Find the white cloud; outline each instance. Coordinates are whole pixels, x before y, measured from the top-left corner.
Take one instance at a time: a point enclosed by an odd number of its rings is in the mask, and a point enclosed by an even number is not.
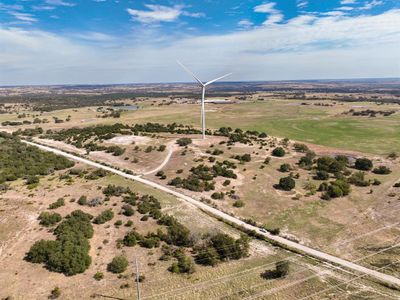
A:
[[[379,0],[373,0],[369,2],[364,3],[366,4],[358,9],[362,10],[369,10],[377,6],[383,5],[384,3],[383,1]]]
[[[129,14],[133,17],[133,19],[141,23],[147,24],[165,22],[172,22],[177,21],[180,16],[196,17],[194,18],[205,16],[201,13],[192,13],[185,11],[183,5],[176,5],[171,7],[167,6],[159,5],[148,4],[144,6],[149,10],[140,10],[132,9],[128,8],[127,10]]]
[[[353,7],[347,6],[344,6],[337,8],[337,10],[346,11],[350,11],[354,9]]]
[[[243,19],[238,22],[238,26],[243,29],[251,29],[249,28],[253,27],[254,23],[247,19]]]
[[[107,42],[115,40],[113,39],[115,38],[111,36],[103,33],[97,32],[86,32],[84,33],[74,34],[70,36],[83,40],[84,40],[96,42]]]
[[[26,23],[33,23],[38,21],[32,14],[19,12],[9,12],[10,15],[14,16],[17,20],[22,21]]]
[[[297,0],[297,7],[301,9],[306,7],[306,5],[307,7],[309,3],[308,0]]]
[[[56,7],[55,6],[45,5],[35,5],[31,7],[33,8],[31,9],[38,11],[50,11],[56,9]]]
[[[341,5],[351,5],[356,3],[356,0],[341,0]]]
[[[260,13],[264,13],[269,14],[268,18],[263,22],[263,25],[267,26],[268,25],[273,25],[282,21],[283,21],[284,17],[282,13],[274,7],[277,5],[273,2],[268,2],[270,3],[265,3],[254,7],[254,12]]]
[[[66,37],[38,30],[26,30],[0,27],[0,43],[1,47],[0,64],[0,84],[105,83],[171,81],[188,80],[186,74],[176,65],[175,60],[179,59],[184,62],[191,62],[190,66],[205,80],[229,71],[235,73],[231,80],[263,80],[366,77],[398,77],[400,68],[400,55],[398,49],[400,38],[400,10],[392,10],[385,13],[371,16],[365,15],[354,17],[340,15],[328,16],[302,16],[291,19],[286,23],[270,27],[260,27],[228,34],[195,36],[182,38],[167,36],[158,36],[163,42],[157,44],[149,37],[139,42],[132,42],[132,36],[127,36],[107,43],[105,48],[100,44],[92,44],[73,37]]]
[[[50,5],[57,6],[61,6],[72,7],[76,5],[75,3],[68,2],[61,0],[46,0],[45,2]]]

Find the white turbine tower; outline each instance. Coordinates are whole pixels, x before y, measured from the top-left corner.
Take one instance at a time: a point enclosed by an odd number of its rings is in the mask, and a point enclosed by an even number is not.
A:
[[[201,118],[202,136],[204,140],[206,136],[205,133],[206,129],[205,128],[205,94],[206,86],[207,86],[219,80],[231,75],[233,73],[230,73],[204,83],[197,77],[185,66],[181,63],[182,62],[177,61],[180,66],[187,72],[198,82],[202,89],[202,93],[201,110]]]

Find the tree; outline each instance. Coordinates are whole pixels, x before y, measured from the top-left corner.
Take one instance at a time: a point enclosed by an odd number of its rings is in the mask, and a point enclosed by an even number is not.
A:
[[[209,246],[205,246],[205,247],[200,248],[197,255],[195,256],[195,260],[198,264],[214,266],[219,262],[219,257],[218,253],[215,249],[215,248]]]
[[[289,262],[287,261],[280,261],[276,263],[276,272],[278,276],[278,277],[282,278],[287,276],[289,272]]]
[[[106,223],[106,222],[111,220],[114,216],[114,214],[112,210],[110,209],[104,211],[96,217],[93,221],[93,223],[98,224],[102,224]]]
[[[123,214],[126,216],[130,216],[134,215],[134,209],[132,208],[133,207],[127,204],[125,204],[125,206],[124,204],[122,208],[123,210]]]
[[[282,172],[288,172],[292,169],[290,165],[291,164],[283,163],[285,164],[281,164],[279,168],[279,171]]]
[[[328,172],[323,170],[319,170],[318,172],[317,170],[315,177],[314,175],[314,179],[319,180],[326,180],[330,178],[330,176]]]
[[[380,166],[378,167],[374,169],[373,168],[373,173],[377,174],[386,175],[391,173],[391,172],[390,168],[389,168],[385,166]]]
[[[263,273],[261,275],[262,278],[267,279],[273,279],[282,278],[286,277],[289,273],[289,262],[287,261],[278,261],[275,266],[275,270],[267,270]]]
[[[43,212],[39,215],[38,219],[40,220],[40,224],[44,226],[50,226],[55,224],[61,221],[62,218],[60,214],[57,213]]]
[[[109,264],[108,263],[107,270],[113,273],[123,273],[127,268],[129,263],[126,257],[122,255],[118,255],[120,256],[115,256]]]
[[[283,190],[286,191],[291,191],[294,187],[295,189],[295,181],[292,177],[288,176],[289,177],[284,177],[279,180],[279,182],[278,187]]]
[[[126,234],[123,239],[123,244],[126,246],[131,247],[136,245],[137,241],[137,233],[133,231],[131,231]]]
[[[368,171],[372,169],[373,168],[373,164],[371,160],[367,158],[357,158],[355,162],[355,168],[359,170]]]
[[[286,154],[285,150],[281,147],[276,147],[274,150],[273,148],[272,155],[278,157],[282,157]]]
[[[178,145],[183,147],[188,145],[192,143],[192,139],[188,138],[181,138],[177,140],[177,143]]]

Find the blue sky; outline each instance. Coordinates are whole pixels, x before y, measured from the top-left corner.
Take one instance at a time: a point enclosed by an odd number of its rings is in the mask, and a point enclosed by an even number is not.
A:
[[[121,83],[186,81],[186,76],[174,60],[179,59],[188,65],[204,79],[229,71],[235,72],[231,80],[280,80],[303,79],[378,77],[400,77],[400,0],[278,0],[274,1],[200,0],[181,1],[167,0],[128,1],[104,0],[30,0],[10,1],[0,0],[0,84]]]

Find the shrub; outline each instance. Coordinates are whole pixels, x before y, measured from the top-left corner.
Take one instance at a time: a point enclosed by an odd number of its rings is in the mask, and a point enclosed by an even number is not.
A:
[[[108,209],[99,214],[93,221],[93,223],[98,224],[102,224],[106,223],[106,222],[111,220],[114,216],[114,214],[112,210],[110,209]]]
[[[309,152],[309,149],[307,145],[299,143],[295,143],[293,146],[295,151],[297,152],[306,153],[308,150]]]
[[[275,270],[268,270],[261,274],[261,278],[262,277],[265,279],[271,279],[282,278],[286,277],[289,273],[289,261],[278,261],[276,264]]]
[[[26,180],[26,184],[29,185],[34,184],[38,184],[40,180],[38,176],[30,175],[32,176],[29,176]]]
[[[273,148],[272,155],[278,157],[282,157],[286,154],[285,150],[281,147],[276,147],[274,150]]]
[[[132,247],[136,245],[137,244],[137,240],[138,234],[136,232],[132,231],[126,234],[123,239],[123,243],[125,246]]]
[[[199,249],[198,253],[195,257],[196,264],[197,263],[202,265],[206,265],[215,266],[219,261],[219,256],[217,251],[213,247],[209,246],[206,246]]]
[[[356,172],[349,177],[348,182],[357,186],[364,186],[362,187],[368,186],[370,185],[369,181],[365,180],[365,173],[361,171],[357,172]]]
[[[83,195],[81,196],[80,197],[77,202],[79,205],[87,205],[87,197]]]
[[[239,208],[244,206],[245,205],[243,201],[241,200],[236,200],[233,204],[234,207]]]
[[[104,274],[101,272],[96,272],[94,276],[93,276],[95,280],[99,281],[103,279],[104,278]]]
[[[386,175],[391,173],[391,172],[390,168],[389,168],[385,166],[380,166],[376,168],[374,168],[372,172],[376,174]]]
[[[50,297],[49,295],[49,299],[56,299],[60,297],[61,295],[61,289],[60,291],[59,287],[55,287],[51,292]]]
[[[194,272],[194,266],[191,257],[188,257],[183,254],[182,254],[177,257],[177,259],[178,261],[172,264],[170,268],[169,269],[170,272],[174,273],[178,273],[178,274],[182,273],[186,273],[190,274]]]
[[[223,186],[229,186],[231,182],[230,180],[226,180],[223,182]]]
[[[62,218],[60,214],[56,213],[42,212],[39,216],[40,224],[44,226],[50,226],[55,224],[61,221]]]
[[[177,140],[177,144],[180,146],[184,146],[183,147],[188,145],[192,143],[192,139],[188,138],[181,138]]]
[[[355,162],[355,168],[359,170],[368,171],[372,169],[373,168],[373,164],[371,160],[366,158],[357,158]]]
[[[221,199],[225,198],[224,197],[224,193],[222,192],[214,192],[211,196],[211,198],[216,200]]]
[[[65,205],[65,202],[63,198],[59,198],[57,201],[49,205],[49,209],[55,209]]]
[[[319,171],[317,171],[315,177],[314,175],[314,179],[319,180],[326,180],[330,178],[330,176],[328,172],[321,170]]]
[[[295,181],[292,177],[288,176],[289,177],[284,177],[280,179],[278,186],[279,188],[283,190],[288,191],[293,190],[291,189],[295,188]]]
[[[123,205],[122,210],[123,208],[123,214],[126,216],[130,216],[134,215],[134,210],[131,205],[125,204],[127,205]]]
[[[127,268],[129,263],[126,257],[122,255],[118,255],[120,256],[115,256],[109,264],[108,263],[107,270],[113,273],[123,273]]]
[[[279,170],[281,172],[288,172],[292,169],[290,165],[291,164],[283,163],[285,164],[281,164]]]

